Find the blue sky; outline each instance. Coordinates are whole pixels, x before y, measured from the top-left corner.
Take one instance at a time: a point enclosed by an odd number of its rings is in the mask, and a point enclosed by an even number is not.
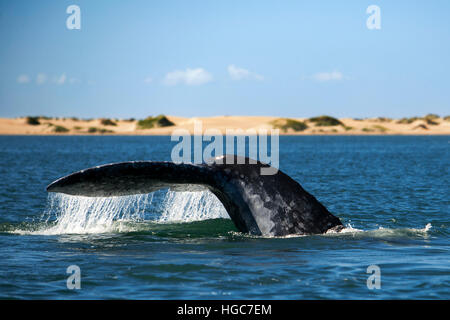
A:
[[[442,115],[450,114],[450,1],[223,1],[101,1],[46,1],[0,0],[0,117],[32,115],[137,118],[160,114],[187,116],[242,115],[268,115],[284,117],[307,117],[324,114],[340,117],[362,117],[383,116],[396,117],[420,115],[432,112]],[[74,3],[81,8],[81,30],[66,29],[66,8]],[[381,30],[368,30],[366,8],[373,3],[381,8]]]

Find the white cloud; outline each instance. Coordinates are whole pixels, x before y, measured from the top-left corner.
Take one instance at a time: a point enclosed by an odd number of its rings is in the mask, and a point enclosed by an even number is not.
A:
[[[36,78],[36,83],[39,85],[44,84],[47,80],[47,75],[44,73],[39,73]]]
[[[322,82],[331,81],[339,81],[344,79],[344,77],[342,73],[338,71],[334,71],[330,72],[322,72],[314,74],[312,77],[314,80]]]
[[[236,67],[235,65],[229,65],[227,69],[230,76],[233,80],[239,80],[248,79],[261,81],[265,78],[264,77],[258,74],[251,72],[250,71],[243,68]]]
[[[30,79],[28,75],[24,74],[20,75],[19,75],[17,79],[17,82],[21,84],[29,83],[30,81]]]
[[[144,79],[144,82],[148,84],[153,82],[153,79],[150,77],[148,77]]]
[[[66,76],[64,72],[61,76],[55,78],[55,82],[59,85],[60,85],[64,84],[66,80]]]
[[[185,70],[178,70],[171,72],[167,73],[163,81],[164,84],[171,86],[179,84],[184,84],[193,86],[197,85],[201,85],[209,82],[213,79],[212,75],[202,68],[198,68],[192,69],[188,68]]]

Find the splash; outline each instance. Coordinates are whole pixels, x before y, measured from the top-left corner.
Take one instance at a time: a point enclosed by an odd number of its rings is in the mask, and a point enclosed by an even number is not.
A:
[[[34,233],[41,233],[50,235],[55,234],[71,234],[98,233],[120,231],[121,224],[115,223],[118,221],[140,221],[144,220],[146,206],[152,202],[152,195],[136,195],[124,197],[91,197],[71,196],[57,193],[49,195],[48,205],[43,217],[50,226],[46,229],[34,231]]]
[[[360,229],[354,228],[349,222],[345,227],[345,228],[339,231],[332,230],[328,230],[325,234],[338,234],[353,233],[361,232],[365,231]]]
[[[318,234],[314,236],[335,237],[333,236],[341,237],[368,238],[366,237],[375,238],[384,238],[411,237],[428,237],[428,233],[432,227],[431,223],[429,223],[423,228],[401,228],[395,229],[379,227],[378,229],[366,230],[354,228],[349,222],[343,229],[339,231],[331,230],[323,234]],[[261,236],[246,234],[239,232],[230,232],[231,235],[235,237],[252,238],[262,238],[279,239],[300,238],[312,236],[307,234],[299,235],[301,234],[293,234],[282,236]]]
[[[114,197],[93,197],[73,196],[57,193],[49,193],[47,208],[41,218],[39,228],[31,230],[15,230],[14,233],[25,234],[55,235],[64,234],[88,234],[137,231],[146,226],[145,222],[162,223],[172,223],[200,221],[210,219],[229,218],[227,213],[217,198],[211,192],[174,192],[168,191],[162,194],[148,194]],[[155,197],[158,201],[153,201]]]
[[[162,213],[158,220],[160,222],[186,222],[199,221],[208,219],[229,218],[229,216],[225,209],[218,199],[211,192],[176,192],[168,191],[162,204],[163,208]]]
[[[182,192],[162,191],[148,194],[117,197],[93,197],[71,196],[58,193],[49,193],[47,208],[37,224],[8,230],[7,232],[22,234],[53,235],[72,234],[94,234],[141,231],[149,230],[155,227],[155,223],[160,225],[174,223],[194,222],[222,218],[229,219],[228,213],[218,199],[211,192]],[[342,231],[329,231],[323,236],[379,237],[426,236],[432,227],[429,222],[423,229],[408,228],[398,229],[382,228],[371,230],[363,230],[355,228],[348,223]],[[231,236],[263,238],[262,237],[243,234],[239,232],[231,232]],[[303,237],[308,235],[290,235],[281,237],[263,237],[266,238],[288,238]]]
[[[343,235],[348,235],[356,237],[363,237],[384,238],[408,236],[427,236],[432,227],[431,223],[429,223],[423,228],[385,228],[380,226],[378,229],[369,230],[365,230],[354,228],[348,223],[345,228],[338,232],[334,231],[330,231],[325,233],[326,236]]]

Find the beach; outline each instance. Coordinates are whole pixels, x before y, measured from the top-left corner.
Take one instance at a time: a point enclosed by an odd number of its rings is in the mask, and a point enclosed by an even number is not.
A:
[[[101,119],[55,118],[38,118],[39,124],[29,124],[26,117],[14,118],[0,118],[0,135],[170,135],[177,129],[187,130],[190,134],[194,134],[195,125],[197,124],[197,131],[200,123],[202,133],[209,129],[219,130],[223,135],[228,130],[236,130],[241,129],[245,131],[250,130],[268,130],[278,128],[277,123],[284,123],[287,118],[282,118],[266,116],[231,116],[197,117],[189,118],[173,116],[166,117],[174,125],[144,129],[139,127],[137,119],[112,119],[106,122]],[[305,123],[307,127],[302,130],[295,130],[289,127],[280,129],[280,135],[446,135],[450,134],[450,120],[438,117],[429,120],[423,117],[419,118],[388,119],[384,118],[370,118],[362,119],[346,118],[338,119],[341,124],[333,125],[318,125],[305,118],[289,118],[295,122]]]

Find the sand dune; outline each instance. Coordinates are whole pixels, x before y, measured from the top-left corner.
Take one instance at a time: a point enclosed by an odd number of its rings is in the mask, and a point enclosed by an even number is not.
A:
[[[209,129],[216,129],[225,134],[227,129],[257,130],[262,129],[270,129],[274,127],[273,121],[281,118],[264,116],[226,116],[186,118],[171,116],[166,117],[175,124],[174,126],[148,129],[137,129],[137,120],[113,120],[116,125],[103,125],[100,119],[86,120],[68,119],[39,119],[40,125],[29,125],[26,118],[11,119],[7,118],[0,118],[0,135],[82,135],[91,134],[96,135],[100,134],[115,135],[169,135],[176,129],[186,129],[193,135],[195,122],[202,124],[202,131]],[[427,123],[424,119],[418,119],[408,124],[398,123],[396,119],[387,120],[383,119],[367,119],[359,120],[347,118],[339,119],[343,125],[329,126],[318,126],[304,118],[295,118],[296,121],[305,121],[308,127],[304,131],[280,130],[280,134],[297,135],[412,135],[450,135],[450,121],[441,118],[433,120],[434,124]]]

